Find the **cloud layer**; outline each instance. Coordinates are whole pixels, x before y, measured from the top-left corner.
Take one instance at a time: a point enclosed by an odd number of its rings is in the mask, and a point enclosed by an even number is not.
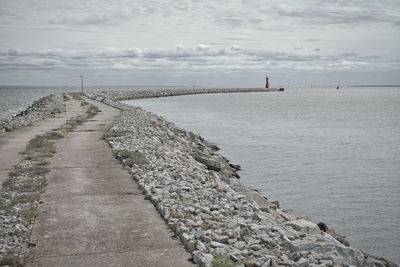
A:
[[[61,49],[51,49],[40,51],[19,51],[13,48],[6,51],[0,51],[0,71],[34,70],[38,71],[42,70],[51,71],[67,70],[71,68],[86,69],[140,71],[148,70],[161,71],[208,71],[213,70],[229,72],[252,70],[256,71],[275,70],[304,70],[308,71],[319,70],[334,70],[346,68],[361,69],[394,68],[399,69],[399,60],[394,60],[388,64],[383,57],[378,55],[370,56],[361,56],[354,53],[344,53],[332,55],[320,55],[320,49],[315,49],[314,53],[305,55],[292,53],[248,49],[235,45],[225,49],[217,49],[207,44],[199,44],[194,47],[186,48],[179,45],[173,49],[152,49],[148,48],[110,49],[100,52],[84,51],[68,52]]]

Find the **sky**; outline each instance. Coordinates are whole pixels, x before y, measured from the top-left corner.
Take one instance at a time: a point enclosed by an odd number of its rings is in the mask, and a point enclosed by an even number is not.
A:
[[[84,75],[85,85],[122,86],[192,86],[194,82],[197,87],[264,87],[266,74],[270,77],[271,86],[349,85],[370,84],[400,84],[400,0],[353,0],[339,1],[303,0],[299,1],[285,0],[130,0],[67,0],[0,0],[0,85],[61,85],[76,86],[80,84],[80,75]]]

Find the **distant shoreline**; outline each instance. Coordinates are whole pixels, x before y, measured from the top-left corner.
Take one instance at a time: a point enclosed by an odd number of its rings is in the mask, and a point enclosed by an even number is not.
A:
[[[400,85],[348,85],[350,86],[345,86],[348,87],[400,87]]]
[[[192,89],[193,87],[189,85],[88,85],[84,87],[84,91],[91,91],[87,89],[96,88],[134,88],[141,89],[162,88],[175,88],[188,89]],[[80,90],[81,88],[80,86],[68,85],[0,85],[0,89],[7,88],[67,88],[76,88]],[[400,84],[394,85],[389,85],[382,84],[378,85],[338,85],[343,87],[400,87]],[[223,87],[197,86],[196,89],[218,88],[221,89],[231,89],[235,87]],[[310,85],[290,85],[289,88],[310,88]],[[312,87],[318,88],[323,87],[336,87],[337,85],[313,85]],[[283,87],[288,87],[286,86],[280,86],[274,86],[278,88]]]

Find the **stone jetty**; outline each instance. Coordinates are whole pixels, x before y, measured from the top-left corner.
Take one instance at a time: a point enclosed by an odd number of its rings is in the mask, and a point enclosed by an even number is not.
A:
[[[155,89],[124,91],[112,91],[104,92],[96,95],[98,100],[101,101],[98,97],[105,99],[115,101],[119,101],[132,99],[151,98],[155,98],[172,96],[189,95],[201,94],[222,93],[235,93],[258,92],[269,92],[284,91],[284,88],[218,88],[220,89],[213,88],[203,89],[200,88],[196,89]]]
[[[86,104],[91,106],[85,111],[91,115],[71,121],[56,131],[59,140],[55,141],[55,154],[50,163],[50,172],[46,175],[48,185],[39,191],[40,199],[31,205],[36,215],[26,224],[19,213],[0,210],[0,233],[3,241],[0,245],[0,264],[12,263],[12,248],[25,258],[29,266],[106,266],[110,265],[151,266],[189,266],[194,264],[204,266],[398,266],[384,259],[376,257],[350,246],[342,236],[338,235],[323,223],[315,224],[306,217],[281,210],[277,201],[271,201],[256,191],[241,184],[238,178],[239,166],[218,153],[218,147],[196,134],[184,130],[156,115],[139,108],[123,104],[119,100],[208,93],[260,92],[279,91],[281,89],[202,89],[140,90],[125,92],[115,92],[87,93],[91,99],[81,98],[84,113]],[[178,239],[185,248],[186,252],[177,243]],[[173,234],[177,239],[165,238]],[[153,217],[156,210],[160,215]],[[119,162],[113,160],[112,153]],[[25,205],[15,205],[19,209]],[[7,195],[3,188],[2,194]]]
[[[63,98],[63,94],[53,94],[40,99],[36,101],[29,107],[25,110],[14,116],[10,117],[0,120],[0,132],[9,132],[21,127],[32,123],[36,121],[42,120],[48,118],[48,117],[65,110]]]

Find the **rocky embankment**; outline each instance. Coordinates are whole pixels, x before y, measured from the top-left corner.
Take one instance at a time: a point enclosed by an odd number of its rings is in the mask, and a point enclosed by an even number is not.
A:
[[[144,90],[122,91],[111,91],[101,92],[100,94],[96,94],[98,100],[106,99],[108,100],[119,101],[131,99],[154,98],[173,96],[187,95],[198,94],[223,93],[232,93],[255,92],[265,92],[284,91],[284,88],[224,88],[218,89],[210,88],[208,89],[152,89]]]
[[[348,245],[344,238],[337,235],[322,223],[318,225],[306,218],[280,209],[278,203],[269,200],[257,192],[246,187],[240,183],[236,171],[241,167],[230,163],[226,158],[216,153],[218,148],[197,135],[179,128],[160,117],[144,110],[117,102],[122,99],[165,96],[165,94],[157,95],[157,91],[141,92],[106,92],[89,95],[94,99],[120,109],[122,114],[105,137],[114,152],[164,219],[192,255],[194,262],[204,267],[223,262],[227,266],[241,265],[252,266],[397,266],[383,259],[372,256]]]
[[[53,114],[61,112],[65,110],[62,94],[53,94],[40,99],[36,101],[29,107],[24,111],[14,116],[10,117],[0,120],[0,133],[4,132],[8,132],[20,127],[25,126],[33,122],[47,118]]]

